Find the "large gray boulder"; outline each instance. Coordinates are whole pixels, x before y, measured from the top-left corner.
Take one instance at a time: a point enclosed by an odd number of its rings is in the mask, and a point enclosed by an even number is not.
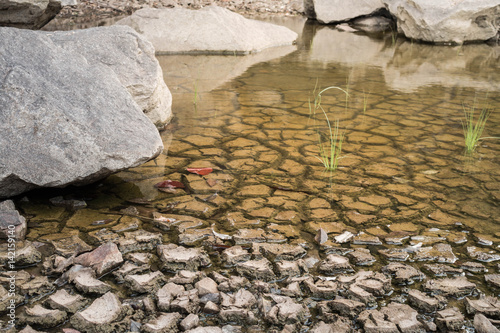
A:
[[[325,24],[333,23],[337,22],[348,21],[357,17],[369,15],[385,7],[382,0],[307,0],[310,2],[312,1],[312,7],[315,9],[313,14],[318,21]]]
[[[285,27],[265,22],[247,19],[238,14],[217,6],[210,6],[197,10],[193,10],[181,8],[163,9],[144,8],[115,23],[121,25],[129,25],[151,42],[155,48],[157,54],[197,54],[201,53],[218,54],[245,54],[257,52],[270,47],[290,45],[296,40],[298,34]]]
[[[383,0],[390,13],[397,18],[398,31],[404,34],[407,38],[429,42],[438,43],[445,43],[462,44],[463,42],[478,41],[484,41],[495,37],[500,28],[500,23],[498,19],[500,11],[500,0],[464,0],[460,1],[452,0],[443,0],[439,1],[431,0]]]
[[[10,28],[0,28],[0,139],[0,197],[12,196],[37,187],[61,187],[70,184],[86,184],[105,177],[114,172],[141,164],[158,155],[164,149],[158,130],[137,105],[111,68],[98,64],[92,64],[82,55],[62,48],[52,41],[46,33]]]
[[[47,34],[56,44],[67,50],[83,55],[91,65],[96,64],[104,65],[112,69],[140,107],[156,126],[161,127],[168,123],[172,116],[171,108],[172,100],[171,94],[163,79],[163,72],[155,56],[155,51],[152,44],[130,27],[124,26],[111,26],[79,30],[51,32]]]
[[[29,29],[40,29],[58,14],[62,7],[60,0],[0,0],[0,26],[6,26]]]

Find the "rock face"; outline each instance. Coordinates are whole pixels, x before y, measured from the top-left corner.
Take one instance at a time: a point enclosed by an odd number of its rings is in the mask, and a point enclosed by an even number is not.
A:
[[[39,29],[49,22],[53,18],[58,14],[61,9],[61,0],[24,0],[20,1],[10,0],[0,0],[0,26],[5,26],[28,29]]]
[[[226,54],[245,54],[257,52],[270,47],[291,45],[297,37],[296,33],[285,27],[249,19],[223,8],[215,6],[210,6],[197,10],[192,10],[179,8],[169,9],[158,9],[148,8],[139,10],[132,15],[117,22],[120,25],[129,25],[148,39],[155,47],[157,54],[191,53]]]
[[[8,28],[0,28],[0,78],[0,133],[0,197],[12,196],[37,187],[61,187],[71,184],[87,184],[105,177],[114,172],[141,164],[158,155],[163,149],[162,141],[156,128],[144,114],[110,68],[97,64],[90,65],[87,59],[76,53],[65,50],[57,45],[44,33]]]
[[[320,22],[326,24],[336,22],[347,21],[360,16],[368,15],[384,7],[384,5],[381,0],[353,0],[349,1],[341,0],[309,0],[313,2],[315,18]]]
[[[14,238],[18,241],[24,240],[26,233],[27,226],[25,218],[19,214],[15,207],[14,203],[10,200],[0,202],[0,239]]]
[[[448,43],[461,44],[468,41],[484,41],[494,37],[498,33],[499,29],[498,14],[500,10],[500,5],[498,0],[486,0],[482,1],[468,0],[461,1],[449,0],[438,1],[428,0],[382,0],[387,8],[397,19],[397,24],[399,32],[403,33],[407,38],[429,42],[440,43]]]
[[[67,50],[82,54],[91,65],[96,64],[104,65],[112,69],[120,81],[127,89],[144,113],[160,128],[172,118],[171,106],[172,100],[171,94],[163,79],[163,72],[155,56],[155,51],[151,43],[128,26],[112,26],[62,32],[49,33],[48,36],[58,45]]]

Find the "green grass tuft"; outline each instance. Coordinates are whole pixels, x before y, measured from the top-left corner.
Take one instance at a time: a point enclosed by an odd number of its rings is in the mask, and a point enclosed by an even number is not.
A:
[[[464,105],[463,107],[464,113],[464,118],[462,121],[462,125],[464,133],[465,147],[465,155],[472,155],[475,151],[477,147],[480,140],[487,139],[500,139],[499,137],[482,137],[483,132],[486,126],[488,119],[491,114],[493,110],[491,108],[487,107],[482,108],[476,121],[474,121],[475,114],[476,109],[475,102],[472,106],[468,107]]]
[[[318,137],[319,157],[316,156],[322,163],[327,171],[335,171],[338,167],[339,160],[341,159],[342,146],[344,138],[344,133],[340,129],[340,122],[338,119],[334,121],[333,127],[328,116],[321,104],[322,98],[322,94],[328,90],[335,89],[342,91],[348,96],[348,92],[336,86],[330,86],[320,91],[315,98],[313,107],[309,106],[315,116],[317,110],[322,112],[326,120],[328,127],[327,139],[324,143],[320,133],[318,130]]]

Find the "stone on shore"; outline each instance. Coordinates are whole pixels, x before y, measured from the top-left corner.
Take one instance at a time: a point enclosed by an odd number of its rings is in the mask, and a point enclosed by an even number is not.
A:
[[[91,267],[95,272],[97,276],[101,276],[106,273],[120,265],[123,261],[123,257],[116,244],[111,242],[109,242],[100,246],[91,252],[85,253],[75,258],[75,263],[87,267]]]
[[[116,24],[130,26],[143,35],[154,45],[157,54],[183,54],[187,53],[194,54],[204,53],[213,54],[245,54],[258,52],[271,47],[292,45],[298,35],[288,28],[265,22],[247,19],[238,14],[217,6],[208,6],[198,10],[193,10],[180,8],[166,9],[145,8],[137,11],[132,15],[117,22]]]
[[[61,0],[25,0],[21,1],[11,0],[2,0],[0,7],[0,26],[5,26],[26,29],[40,29],[56,16],[60,11],[62,7]]]
[[[25,239],[27,228],[26,219],[22,216],[19,213],[16,209],[14,204],[11,200],[8,200],[0,202],[0,239],[8,239],[9,236],[14,238],[18,241],[21,241]]]
[[[64,322],[67,318],[66,312],[59,310],[53,310],[47,309],[38,304],[31,308],[27,308],[24,313],[22,317],[24,321],[31,325],[37,325],[45,328],[49,328],[54,327]]]
[[[168,271],[176,271],[183,270],[198,271],[199,267],[204,267],[210,265],[210,260],[206,252],[200,248],[187,248],[173,244],[166,245],[161,245],[157,247],[157,252],[162,262],[163,268]]]
[[[380,9],[384,8],[384,5],[381,0],[353,0],[349,1],[335,0],[308,0],[313,2],[315,18],[320,22],[325,24],[348,21],[357,17],[370,15]]]
[[[474,318],[474,327],[476,331],[476,333],[500,333],[500,330],[495,327],[488,319],[488,318],[481,314],[476,314]]]
[[[87,300],[81,296],[77,294],[71,296],[65,289],[61,289],[57,291],[57,292],[50,296],[46,302],[49,307],[71,313],[75,313],[82,308],[87,304]]]
[[[177,323],[180,320],[181,316],[179,313],[160,313],[159,317],[147,323],[141,327],[141,332],[150,333],[174,333],[178,332]]]
[[[45,33],[4,27],[0,29],[0,75],[3,79],[3,87],[0,91],[0,133],[0,197],[13,196],[35,188],[44,187],[63,187],[71,184],[78,185],[88,184],[121,170],[139,165],[157,156],[163,150],[163,143],[156,128],[137,105],[111,68],[98,64],[92,64],[82,55],[64,49],[58,45]]]
[[[73,327],[81,331],[91,333],[108,333],[120,331],[117,321],[119,321],[124,311],[123,310],[122,305],[117,296],[110,292],[109,292],[104,295],[93,302],[88,308],[73,315],[70,322]]]
[[[66,50],[80,54],[86,58],[91,65],[95,64],[107,66],[114,72],[122,84],[126,88],[140,108],[157,127],[162,127],[169,122],[172,116],[171,110],[172,98],[171,94],[163,79],[163,72],[155,55],[155,50],[152,44],[134,30],[127,26],[118,25],[107,27],[101,27],[68,31],[49,32],[48,35],[52,41]]]
[[[500,5],[497,0],[486,0],[480,1],[468,0],[464,1],[446,0],[439,1],[429,0],[382,0],[392,15],[396,17],[397,23],[398,31],[410,39],[436,43],[446,43],[461,44],[465,42],[485,41],[496,36],[498,32],[498,13]]]

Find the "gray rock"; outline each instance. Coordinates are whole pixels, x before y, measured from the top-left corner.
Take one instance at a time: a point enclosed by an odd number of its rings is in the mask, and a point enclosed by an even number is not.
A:
[[[87,59],[76,53],[65,50],[53,42],[46,33],[7,28],[0,28],[0,75],[3,79],[0,96],[0,197],[12,196],[37,187],[62,187],[70,184],[79,185],[88,184],[123,169],[139,165],[158,155],[163,149],[162,139],[155,127],[139,108],[110,68],[96,64],[90,65]]]
[[[345,257],[333,254],[329,254],[320,264],[319,269],[322,273],[333,275],[339,273],[347,273],[355,271],[350,264],[348,259]]]
[[[311,333],[350,333],[352,332],[351,325],[350,321],[346,320],[339,319],[332,323],[326,323],[322,321],[319,322],[312,328]]]
[[[201,272],[197,272],[186,270],[179,270],[174,277],[170,278],[169,282],[185,285],[189,284],[193,284],[197,282],[202,276]]]
[[[203,312],[207,314],[216,314],[220,312],[219,306],[213,302],[211,301],[207,301],[203,308]],[[220,316],[224,319],[222,320],[229,321],[230,319],[226,317],[228,316],[223,315]]]
[[[23,297],[17,293],[14,294],[14,296],[8,294],[11,293],[1,285],[0,286],[0,312],[2,313],[6,312],[9,306],[11,306],[11,301],[16,305],[21,304],[19,303],[24,302],[24,297]],[[10,284],[6,285],[10,290]]]
[[[412,284],[416,281],[420,281],[424,279],[425,275],[417,269],[412,266],[400,263],[391,263],[382,268],[382,272],[392,275],[395,282],[399,284]]]
[[[434,297],[435,296],[429,296],[422,292],[418,290],[412,289],[408,291],[408,301],[410,305],[424,312],[428,313],[432,313],[438,310],[443,309],[446,305],[446,301],[443,297],[438,295]]]
[[[67,312],[72,313],[76,312],[82,308],[87,304],[87,300],[78,294],[74,295],[70,295],[66,290],[61,289],[52,295],[47,299],[46,303],[50,308],[54,309],[58,309]]]
[[[237,245],[224,250],[222,253],[221,258],[224,265],[229,267],[234,266],[239,262],[243,262],[247,261],[251,259],[251,254],[246,250],[241,247],[242,246]]]
[[[157,293],[158,304],[158,308],[162,311],[169,311],[171,302],[179,295],[185,292],[185,287],[171,282],[169,282],[162,287]]]
[[[158,245],[162,243],[162,233],[154,233],[141,229],[136,231],[128,232],[124,232],[124,236],[119,238],[118,242],[118,246],[121,252],[124,254],[134,251],[152,251],[157,248]]]
[[[127,276],[135,274],[142,273],[148,270],[149,270],[150,266],[145,264],[140,266],[138,266],[135,264],[128,261],[118,269],[112,272],[112,273],[115,277],[117,282],[120,283],[124,283]]]
[[[484,315],[480,314],[476,314],[474,318],[474,327],[476,331],[476,333],[500,333],[500,330],[495,327]]]
[[[270,47],[291,45],[297,37],[296,33],[287,28],[264,22],[247,19],[240,15],[223,8],[215,6],[208,6],[198,10],[192,10],[179,8],[169,9],[157,9],[149,8],[138,10],[132,15],[117,22],[116,24],[129,25],[142,34],[154,45],[157,54],[174,53],[245,54],[257,52]]]
[[[175,313],[159,313],[158,318],[150,321],[142,326],[141,327],[141,332],[148,333],[176,333],[179,331],[177,327],[177,322],[180,320],[181,316],[179,313],[173,312]]]
[[[498,288],[500,288],[500,274],[488,274],[484,276],[485,281],[489,284],[494,286]]]
[[[111,242],[109,242],[100,246],[91,252],[85,253],[75,258],[75,263],[87,267],[91,267],[95,271],[97,276],[101,276],[106,273],[120,265],[123,261],[123,257],[116,244]]]
[[[338,292],[338,288],[337,283],[333,281],[323,280],[319,280],[314,282],[312,278],[309,278],[305,280],[304,279],[303,284],[309,292],[311,297],[325,299],[331,299],[336,296]]]
[[[365,310],[358,316],[357,321],[361,323],[365,333],[400,333],[400,332],[396,325],[392,322],[386,319],[384,314],[377,310]]]
[[[369,249],[360,248],[356,248],[353,252],[348,253],[347,256],[348,257],[353,260],[355,265],[365,266],[369,266],[373,264],[376,260],[377,259],[373,256],[372,256]]]
[[[42,27],[55,17],[60,11],[62,7],[60,0],[44,0],[40,1],[28,0],[19,1],[11,0],[2,0],[0,4],[0,26],[6,26],[25,29],[39,29]]]
[[[469,1],[456,2],[452,0],[441,1],[437,2],[432,0],[416,0],[412,1],[402,0],[382,0],[392,15],[396,17],[397,23],[398,31],[404,34],[407,38],[429,42],[440,43],[449,43],[460,44],[470,41],[485,41],[495,36],[498,32],[499,25],[497,21],[499,4],[497,0]]]
[[[488,316],[493,318],[500,319],[500,303],[499,299],[494,297],[488,296],[484,297],[484,296],[476,300],[465,297],[465,306],[468,314],[473,314],[480,313]]]
[[[288,260],[296,260],[305,256],[307,252],[304,248],[299,245],[283,244],[261,243],[252,243],[252,252],[256,259],[260,253],[265,256],[269,256],[273,257],[275,261]]]
[[[437,326],[440,330],[444,332],[452,331],[459,331],[464,324],[464,317],[461,313],[457,308],[447,308],[447,309],[439,311],[436,314],[435,321]]]
[[[385,315],[388,320],[394,323],[402,333],[427,333],[424,327],[417,319],[418,312],[413,309],[409,305],[392,302],[387,306],[380,309],[380,312]]]
[[[192,313],[196,313],[199,309],[199,301],[198,292],[195,288],[191,290],[182,292],[170,303],[170,310],[180,312],[186,314]]]
[[[47,34],[54,43],[69,51],[83,55],[90,65],[103,65],[111,68],[122,84],[126,88],[140,108],[157,127],[163,127],[172,117],[171,107],[172,101],[171,94],[163,79],[163,72],[155,56],[155,51],[153,45],[129,26],[115,26],[76,30],[65,32],[51,32]]]
[[[26,220],[16,209],[14,204],[11,200],[7,200],[0,203],[0,239],[4,239],[13,238],[17,241],[21,241],[25,239],[27,227]]]
[[[208,294],[213,294],[218,293],[217,284],[215,281],[208,277],[207,277],[203,279],[197,282],[196,281],[195,287],[198,291],[199,296],[201,297]]]
[[[207,326],[203,327],[198,327],[185,332],[187,333],[223,333],[222,329],[218,327],[212,326]]]
[[[436,261],[442,263],[454,263],[458,258],[454,254],[450,245],[442,243],[438,243],[430,247],[423,247],[418,249],[413,259],[417,261],[427,261],[431,260]]]
[[[461,297],[470,295],[476,288],[476,284],[470,282],[464,277],[459,277],[455,278],[446,278],[438,280],[430,280],[425,283],[424,289],[440,295],[447,296]]]
[[[45,328],[49,328],[54,327],[64,322],[67,318],[66,312],[59,310],[53,310],[47,309],[38,304],[30,308],[26,308],[24,316],[22,316],[23,320],[30,325],[37,325]]]
[[[343,21],[347,21],[360,16],[365,16],[385,7],[381,0],[354,0],[348,2],[340,0],[313,0],[315,17],[320,22],[326,24]]]
[[[190,314],[184,318],[180,323],[180,326],[182,330],[187,331],[194,328],[198,326],[200,321],[199,316],[195,314]]]
[[[492,250],[487,252],[481,249],[474,246],[470,246],[472,247],[467,247],[467,251],[470,257],[479,261],[485,262],[489,262],[496,261],[500,260],[500,254],[497,252]]]
[[[310,315],[308,308],[302,304],[297,303],[289,297],[274,298],[278,303],[271,308],[269,312],[265,314],[265,319],[274,324],[280,325],[302,323],[307,319]]]
[[[355,19],[351,22],[351,26],[358,30],[370,33],[383,32],[388,31],[392,31],[395,27],[394,22],[390,19],[386,17],[382,16],[372,16],[370,17],[364,17]],[[386,238],[386,242],[390,245],[390,242],[397,243],[401,243],[395,238]]]
[[[241,275],[245,276],[251,279],[261,280],[268,281],[275,279],[275,275],[272,268],[270,261],[265,258],[258,260],[253,260],[241,263],[239,263],[236,267],[237,272]]]
[[[45,331],[41,331],[33,329],[30,325],[27,325],[25,328],[18,332],[21,333],[46,333]],[[7,330],[7,333],[11,333],[11,331]]]
[[[328,306],[332,309],[333,312],[338,313],[343,316],[346,316],[352,318],[356,317],[360,313],[365,310],[365,304],[354,300],[340,298],[332,301],[328,302]]]
[[[147,274],[127,275],[125,278],[125,284],[129,287],[131,291],[138,293],[154,293],[160,289],[161,284],[163,284],[166,278],[160,271],[156,271]]]
[[[187,248],[173,244],[169,244],[167,245],[161,245],[157,247],[157,252],[163,265],[163,269],[170,271],[187,270],[194,271],[198,271],[199,268],[210,265],[210,259],[204,250],[200,248]]]
[[[42,255],[35,247],[31,241],[25,240],[26,241],[15,242],[15,265],[16,267],[35,264],[41,261]],[[0,265],[4,266],[5,265],[9,266],[9,271],[12,270],[10,266],[9,252],[12,253],[11,248],[8,243],[3,240],[3,244],[0,244]]]
[[[84,269],[77,272],[71,280],[72,283],[74,283],[76,289],[84,293],[87,293],[103,295],[104,294],[111,290],[111,286],[95,278],[92,270],[88,269]]]
[[[117,326],[118,322],[124,314],[125,312],[117,296],[110,292],[109,292],[94,301],[89,307],[82,311],[78,312],[72,316],[70,322],[73,327],[81,331],[91,333],[108,333],[121,331]]]

